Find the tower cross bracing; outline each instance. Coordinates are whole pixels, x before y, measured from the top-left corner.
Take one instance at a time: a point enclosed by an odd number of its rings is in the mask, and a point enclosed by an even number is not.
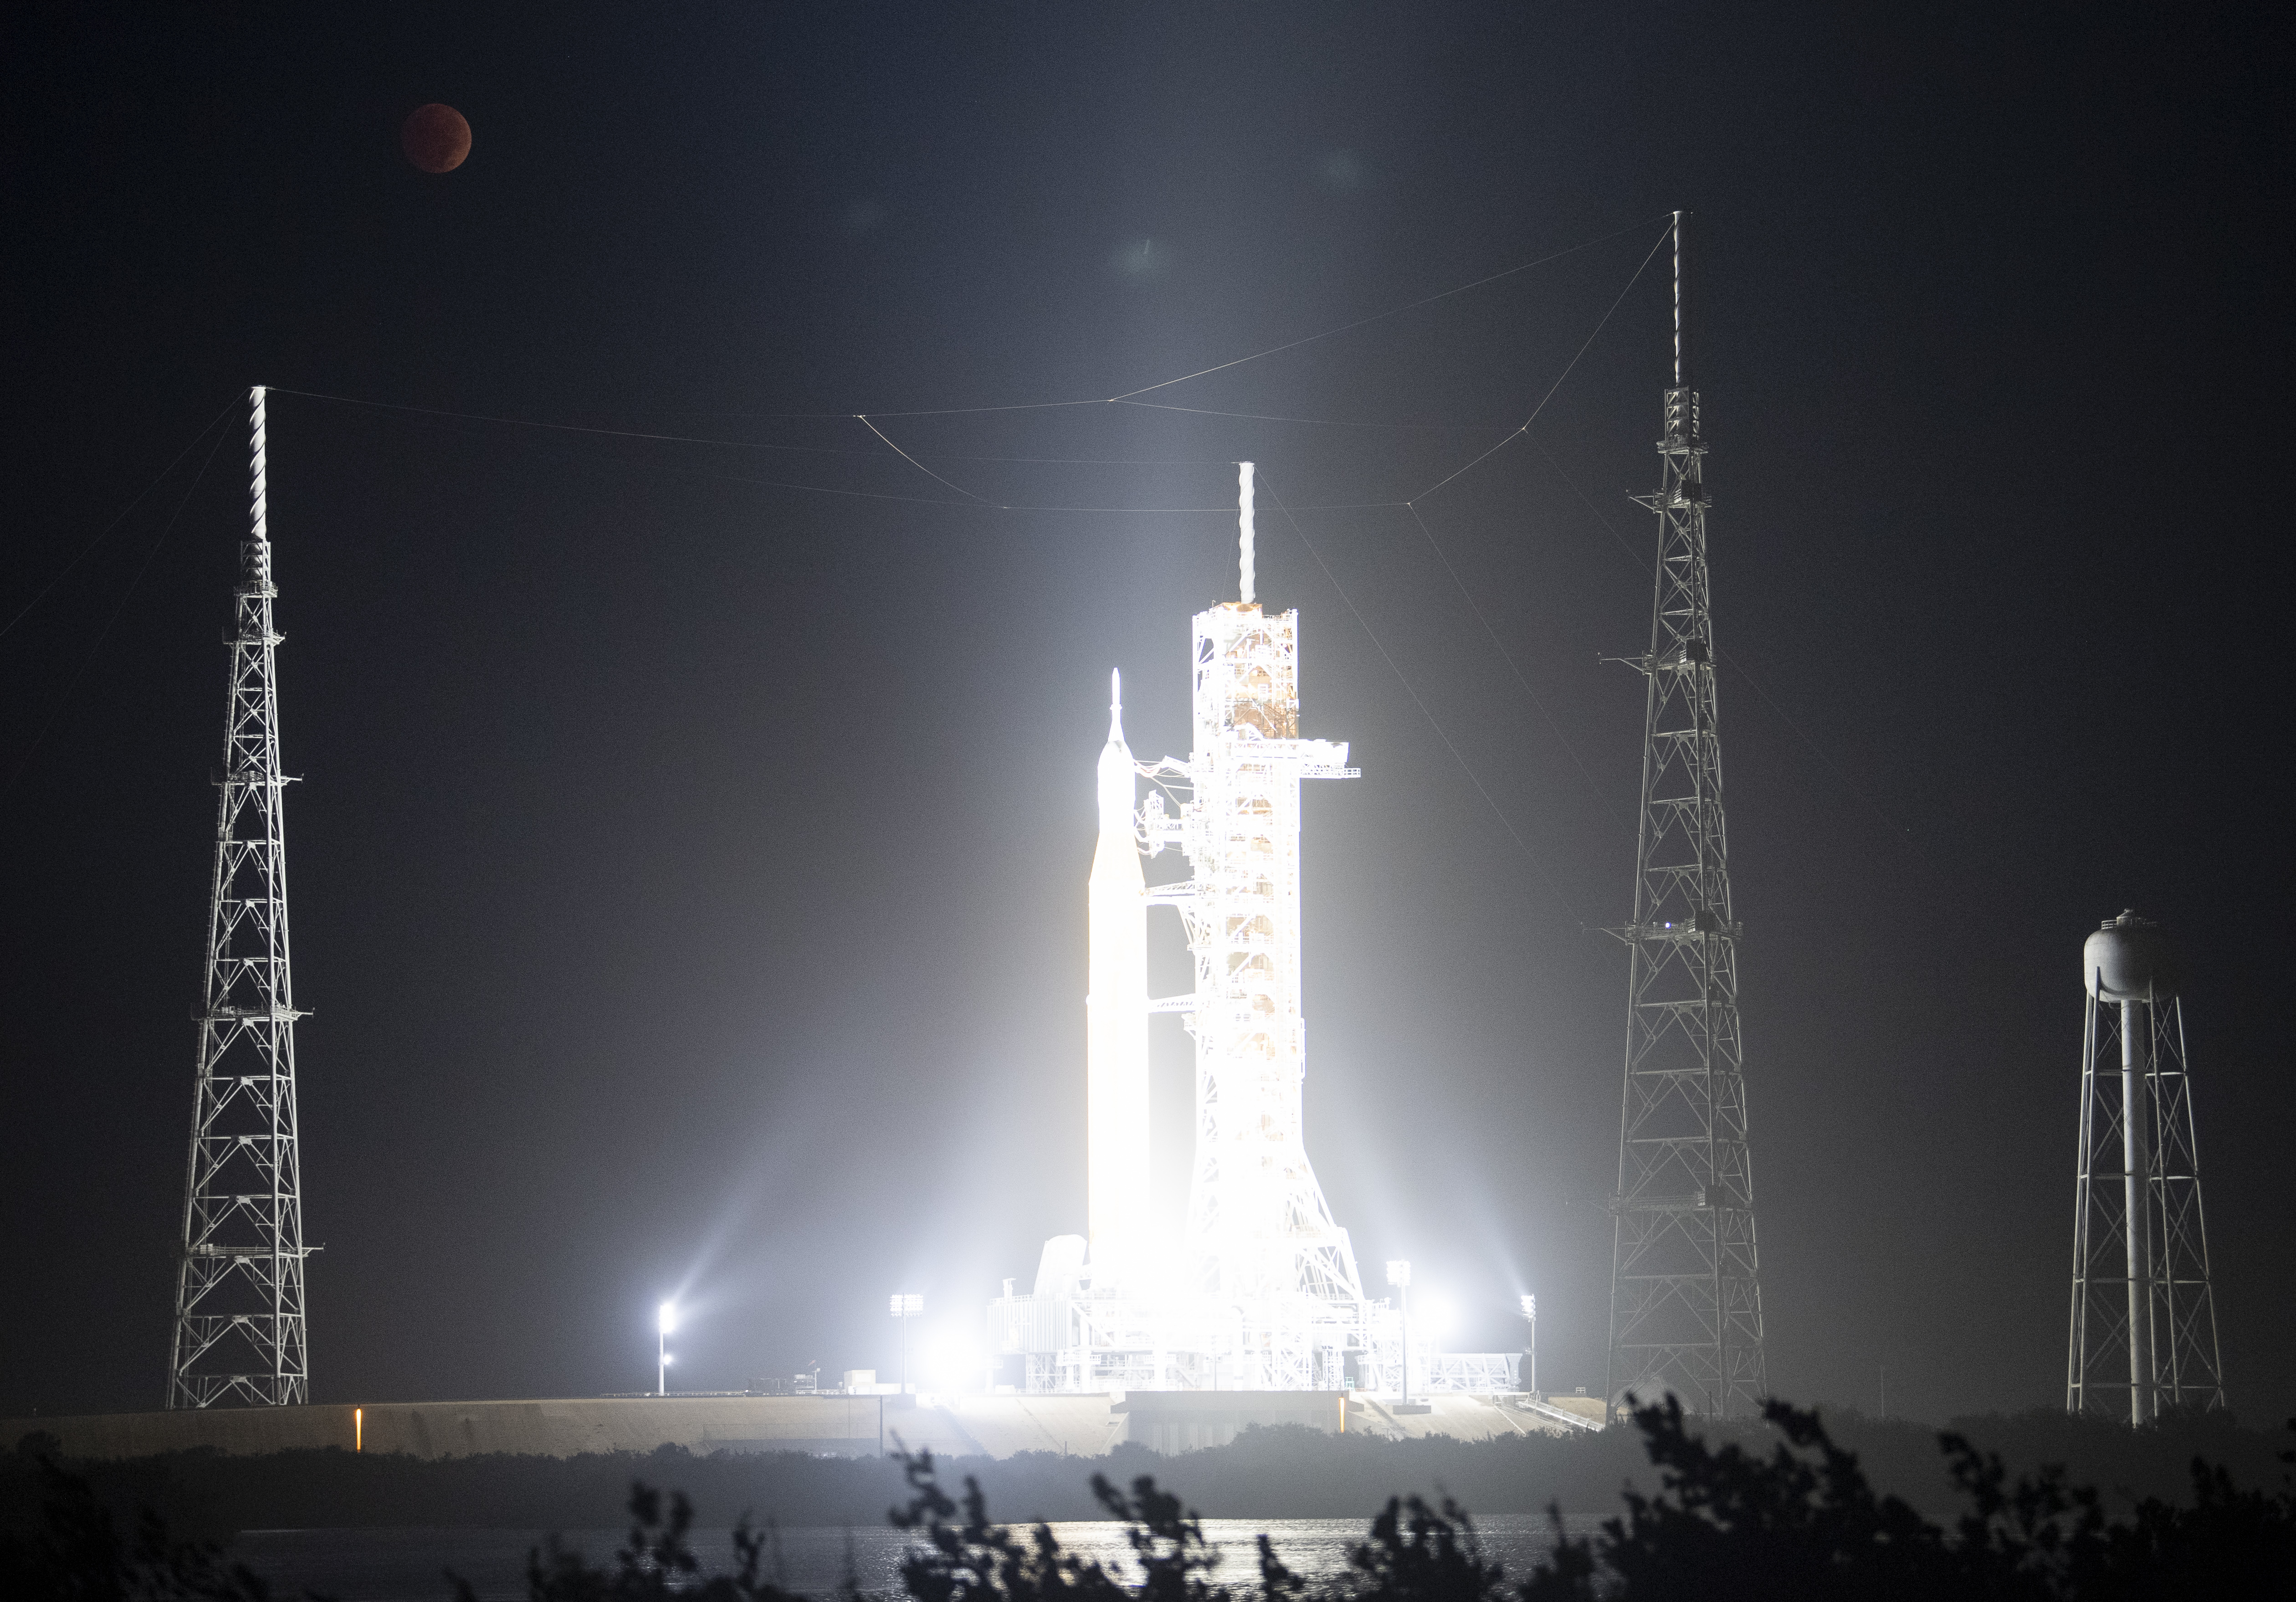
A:
[[[250,532],[241,546],[230,652],[226,739],[221,768],[202,999],[195,1014],[195,1079],[167,1395],[168,1408],[203,1408],[219,1404],[280,1405],[308,1402],[303,1236],[296,1096],[293,1000],[288,921],[275,656],[271,552],[267,534],[265,390],[251,390]]]

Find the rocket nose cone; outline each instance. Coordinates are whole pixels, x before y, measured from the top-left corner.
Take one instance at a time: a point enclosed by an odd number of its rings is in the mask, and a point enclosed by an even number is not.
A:
[[[1121,727],[1120,678],[1119,671],[1111,670],[1111,729],[1097,765],[1097,786],[1101,829],[1103,834],[1131,833],[1135,787],[1134,764]]]

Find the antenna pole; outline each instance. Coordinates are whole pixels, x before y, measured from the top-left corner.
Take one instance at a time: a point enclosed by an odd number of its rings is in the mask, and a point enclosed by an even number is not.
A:
[[[1240,558],[1240,600],[1244,604],[1253,604],[1256,599],[1255,548],[1255,505],[1254,463],[1246,461],[1239,463]]]
[[[1678,210],[1673,212],[1672,295],[1673,345],[1673,388],[1679,390],[1688,387],[1690,370],[1684,268],[1684,222],[1687,213]]]

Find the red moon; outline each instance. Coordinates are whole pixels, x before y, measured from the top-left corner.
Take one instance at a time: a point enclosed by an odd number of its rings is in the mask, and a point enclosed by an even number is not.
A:
[[[401,129],[402,146],[408,160],[420,170],[440,175],[459,167],[468,156],[472,142],[471,129],[465,119],[451,106],[435,103],[418,107],[406,118]]]

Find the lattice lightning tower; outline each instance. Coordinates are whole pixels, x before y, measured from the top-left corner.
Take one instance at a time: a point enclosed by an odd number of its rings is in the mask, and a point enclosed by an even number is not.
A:
[[[168,1388],[169,1408],[202,1408],[222,1403],[284,1405],[308,1401],[302,1231],[291,990],[276,686],[271,556],[266,524],[265,389],[251,390],[251,530],[240,552],[223,767],[221,771],[203,1000],[196,1015],[196,1079]]]
[[[1646,1401],[1672,1391],[1690,1410],[1727,1416],[1752,1411],[1767,1392],[1735,951],[1742,926],[1732,917],[1710,613],[1699,398],[1691,382],[1683,278],[1683,213],[1674,226],[1674,385],[1664,393],[1661,488],[1643,500],[1660,519],[1650,652],[1634,661],[1647,677],[1644,755],[1633,923],[1618,932],[1631,952],[1618,1191],[1613,1198],[1614,1257],[1607,1393],[1614,1402],[1629,1391]]]

